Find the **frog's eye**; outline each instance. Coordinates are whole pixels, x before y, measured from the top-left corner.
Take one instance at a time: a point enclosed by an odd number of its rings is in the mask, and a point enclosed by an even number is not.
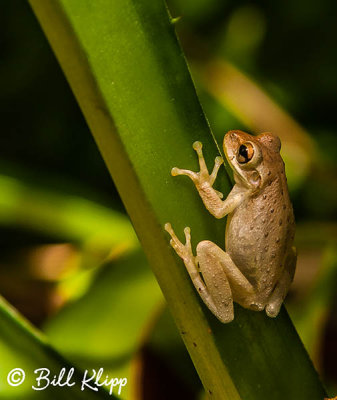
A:
[[[254,154],[254,148],[252,144],[248,143],[241,145],[238,151],[237,159],[239,163],[243,164],[249,162],[252,158]]]

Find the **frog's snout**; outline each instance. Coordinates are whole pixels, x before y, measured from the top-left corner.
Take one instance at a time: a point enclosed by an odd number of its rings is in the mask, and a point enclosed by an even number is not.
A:
[[[234,160],[235,156],[235,150],[237,147],[239,139],[239,134],[235,131],[228,131],[224,137],[223,146],[224,152],[228,161],[230,161]]]
[[[224,146],[227,147],[233,147],[233,145],[235,146],[239,141],[240,137],[238,132],[234,131],[228,131],[224,137]]]

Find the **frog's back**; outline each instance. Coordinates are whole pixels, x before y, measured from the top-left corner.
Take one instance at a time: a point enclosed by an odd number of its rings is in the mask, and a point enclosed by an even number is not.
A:
[[[278,280],[283,270],[286,256],[289,252],[293,242],[295,229],[293,211],[288,192],[284,170],[283,168],[276,178],[270,182],[256,194],[248,198],[228,216],[226,236],[226,250],[234,262],[259,292],[268,296]]]

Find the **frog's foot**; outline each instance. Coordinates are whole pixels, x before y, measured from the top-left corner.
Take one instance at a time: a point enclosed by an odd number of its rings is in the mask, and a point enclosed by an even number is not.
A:
[[[190,239],[190,228],[186,227],[184,230],[186,241],[185,246],[181,243],[175,234],[171,226],[168,222],[165,226],[165,230],[170,234],[171,238],[170,243],[177,253],[183,260],[186,268],[194,285],[203,301],[213,313],[215,315],[223,322],[230,322],[233,318],[233,313],[225,313],[225,315],[218,312],[218,307],[214,302],[211,294],[205,284],[205,283],[200,274],[198,266],[198,261],[197,257],[194,257],[192,252]],[[229,301],[227,306],[233,308],[232,301]],[[225,301],[221,300],[221,305],[223,309]],[[217,284],[215,282],[215,287]]]
[[[198,141],[197,141],[193,143],[193,148],[197,153],[199,162],[200,172],[198,173],[199,177],[199,185],[202,185],[203,183],[207,183],[212,187],[216,178],[219,169],[223,162],[224,162],[222,157],[218,156],[215,158],[215,162],[212,173],[210,174],[209,174],[205,161],[202,150],[202,143]],[[219,197],[221,197],[220,191],[219,193],[218,191]]]
[[[194,172],[190,170],[182,169],[175,167],[173,167],[171,171],[171,175],[173,176],[184,175],[188,176],[195,184],[198,180],[198,173]]]
[[[179,256],[180,257],[185,261],[189,261],[194,259],[194,257],[191,246],[191,240],[190,229],[189,227],[185,227],[184,231],[185,237],[185,245],[182,243],[180,241],[176,235],[170,223],[166,223],[164,227],[166,231],[170,234],[171,238],[170,243],[171,245]]]
[[[276,300],[273,302],[268,303],[265,309],[266,313],[269,317],[274,318],[278,315],[282,304],[282,299],[278,300]]]
[[[198,141],[193,143],[193,148],[197,153],[199,161],[199,165],[200,171],[198,172],[194,172],[189,170],[177,168],[177,167],[172,168],[171,173],[172,176],[185,175],[189,177],[194,183],[198,188],[204,184],[208,184],[211,188],[213,185],[220,167],[223,162],[223,158],[219,156],[215,158],[215,162],[213,170],[211,174],[209,174],[202,151],[202,143]],[[223,197],[222,193],[218,192],[217,193],[221,199]]]
[[[210,186],[212,186],[217,176],[218,171],[220,167],[224,162],[223,158],[219,156],[218,155],[215,159],[213,170],[210,176],[210,180],[209,182]],[[220,198],[223,198],[223,194],[221,192],[217,191],[216,191]]]

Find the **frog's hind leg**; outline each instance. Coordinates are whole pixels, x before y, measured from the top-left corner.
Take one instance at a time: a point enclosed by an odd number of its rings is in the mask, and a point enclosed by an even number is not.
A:
[[[185,228],[186,245],[183,245],[176,236],[170,224],[166,224],[165,228],[171,236],[170,243],[177,253],[183,260],[185,265],[194,285],[203,301],[218,319],[223,323],[227,323],[233,320],[234,316],[233,299],[241,305],[246,308],[258,311],[263,309],[264,305],[260,304],[253,287],[232,260],[229,254],[210,241],[202,241],[197,246],[197,257],[194,256],[191,248],[190,237],[190,228]]]
[[[186,241],[185,245],[180,242],[172,228],[168,222],[165,226],[165,230],[170,234],[171,238],[170,243],[177,253],[183,260],[187,270],[194,285],[200,296],[206,305],[219,320],[224,323],[232,321],[234,316],[233,309],[233,302],[230,288],[225,275],[218,265],[213,268],[211,274],[206,273],[203,280],[199,271],[197,257],[194,256],[191,247],[190,228],[186,227],[184,230]],[[213,295],[214,291],[221,295]]]
[[[295,247],[292,247],[289,254],[286,258],[284,271],[269,298],[268,303],[265,309],[266,313],[269,317],[276,317],[278,314],[284,299],[286,296],[293,279],[295,271],[297,258],[297,253]]]
[[[197,246],[197,257],[199,268],[208,291],[212,294],[211,297],[217,311],[213,311],[213,312],[221,322],[226,323],[231,322],[234,318],[233,296],[230,284],[222,265],[221,261],[212,250],[213,245],[214,246],[218,247],[213,243],[209,241],[202,241]]]
[[[211,291],[213,300],[216,305],[220,320],[224,319],[229,320],[233,319],[233,300],[242,306],[248,309],[259,311],[264,308],[264,304],[260,303],[252,285],[235,264],[228,253],[223,250],[211,241],[202,241],[197,246],[197,258],[199,263],[199,267],[207,287]]]

